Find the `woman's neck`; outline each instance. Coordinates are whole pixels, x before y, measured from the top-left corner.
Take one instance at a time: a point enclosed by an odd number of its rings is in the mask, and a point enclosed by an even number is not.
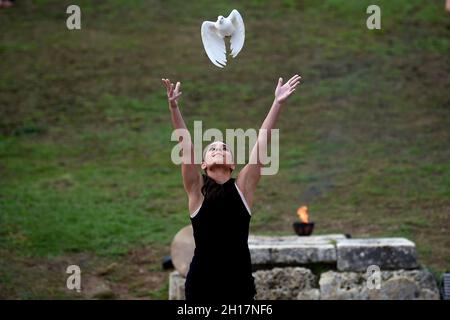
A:
[[[207,175],[218,183],[223,184],[228,181],[231,177],[231,172],[229,168],[221,167],[216,167],[208,169],[207,170]]]

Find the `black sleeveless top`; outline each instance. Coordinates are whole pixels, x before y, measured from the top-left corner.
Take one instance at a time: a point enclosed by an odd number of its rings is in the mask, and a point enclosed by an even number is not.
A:
[[[196,247],[192,261],[186,278],[185,289],[186,300],[205,301],[252,300],[256,293],[248,244],[249,226],[251,216],[235,184],[235,179],[231,178],[221,186],[221,196],[211,199],[205,198],[198,212],[191,219]]]

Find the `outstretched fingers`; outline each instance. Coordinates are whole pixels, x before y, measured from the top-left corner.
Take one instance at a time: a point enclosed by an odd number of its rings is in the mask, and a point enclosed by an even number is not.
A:
[[[171,84],[169,79],[162,79],[163,82],[166,88],[168,96],[170,94],[171,88]]]
[[[181,97],[182,92],[181,91],[181,83],[179,82],[178,81],[175,87],[175,95],[176,95],[175,99],[177,99],[180,95]]]
[[[295,89],[296,88],[299,83],[300,85],[300,81],[296,81],[295,83],[290,84],[290,89]]]
[[[296,82],[300,80],[301,78],[301,76],[297,75],[295,75],[287,82],[291,85]]]
[[[161,79],[165,86],[167,90],[167,95],[169,100],[171,101],[175,101],[182,95],[181,88],[181,83],[179,82],[175,83],[177,84],[175,85],[169,81],[171,80],[164,78]]]
[[[290,94],[296,90],[297,85],[293,86],[290,87],[288,93],[289,91],[289,95]]]
[[[177,93],[179,94],[175,94],[175,97],[174,95],[173,100],[177,100],[182,94],[182,92]]]

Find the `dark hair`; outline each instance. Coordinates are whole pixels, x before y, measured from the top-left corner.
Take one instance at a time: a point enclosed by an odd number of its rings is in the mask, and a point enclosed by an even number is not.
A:
[[[205,199],[212,200],[216,200],[223,199],[224,195],[224,189],[223,185],[218,183],[213,179],[206,174],[208,173],[204,173],[203,175],[202,173],[203,179],[203,185],[201,189],[201,192],[205,198]]]

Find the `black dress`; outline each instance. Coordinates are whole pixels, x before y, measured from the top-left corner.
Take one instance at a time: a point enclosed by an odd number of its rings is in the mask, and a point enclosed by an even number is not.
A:
[[[196,247],[192,261],[186,278],[185,289],[186,300],[193,301],[210,301],[221,302],[233,300],[253,300],[256,293],[248,244],[249,226],[251,215],[244,198],[237,186],[233,177],[221,185],[221,197],[211,199],[205,198],[200,208],[191,219]]]

